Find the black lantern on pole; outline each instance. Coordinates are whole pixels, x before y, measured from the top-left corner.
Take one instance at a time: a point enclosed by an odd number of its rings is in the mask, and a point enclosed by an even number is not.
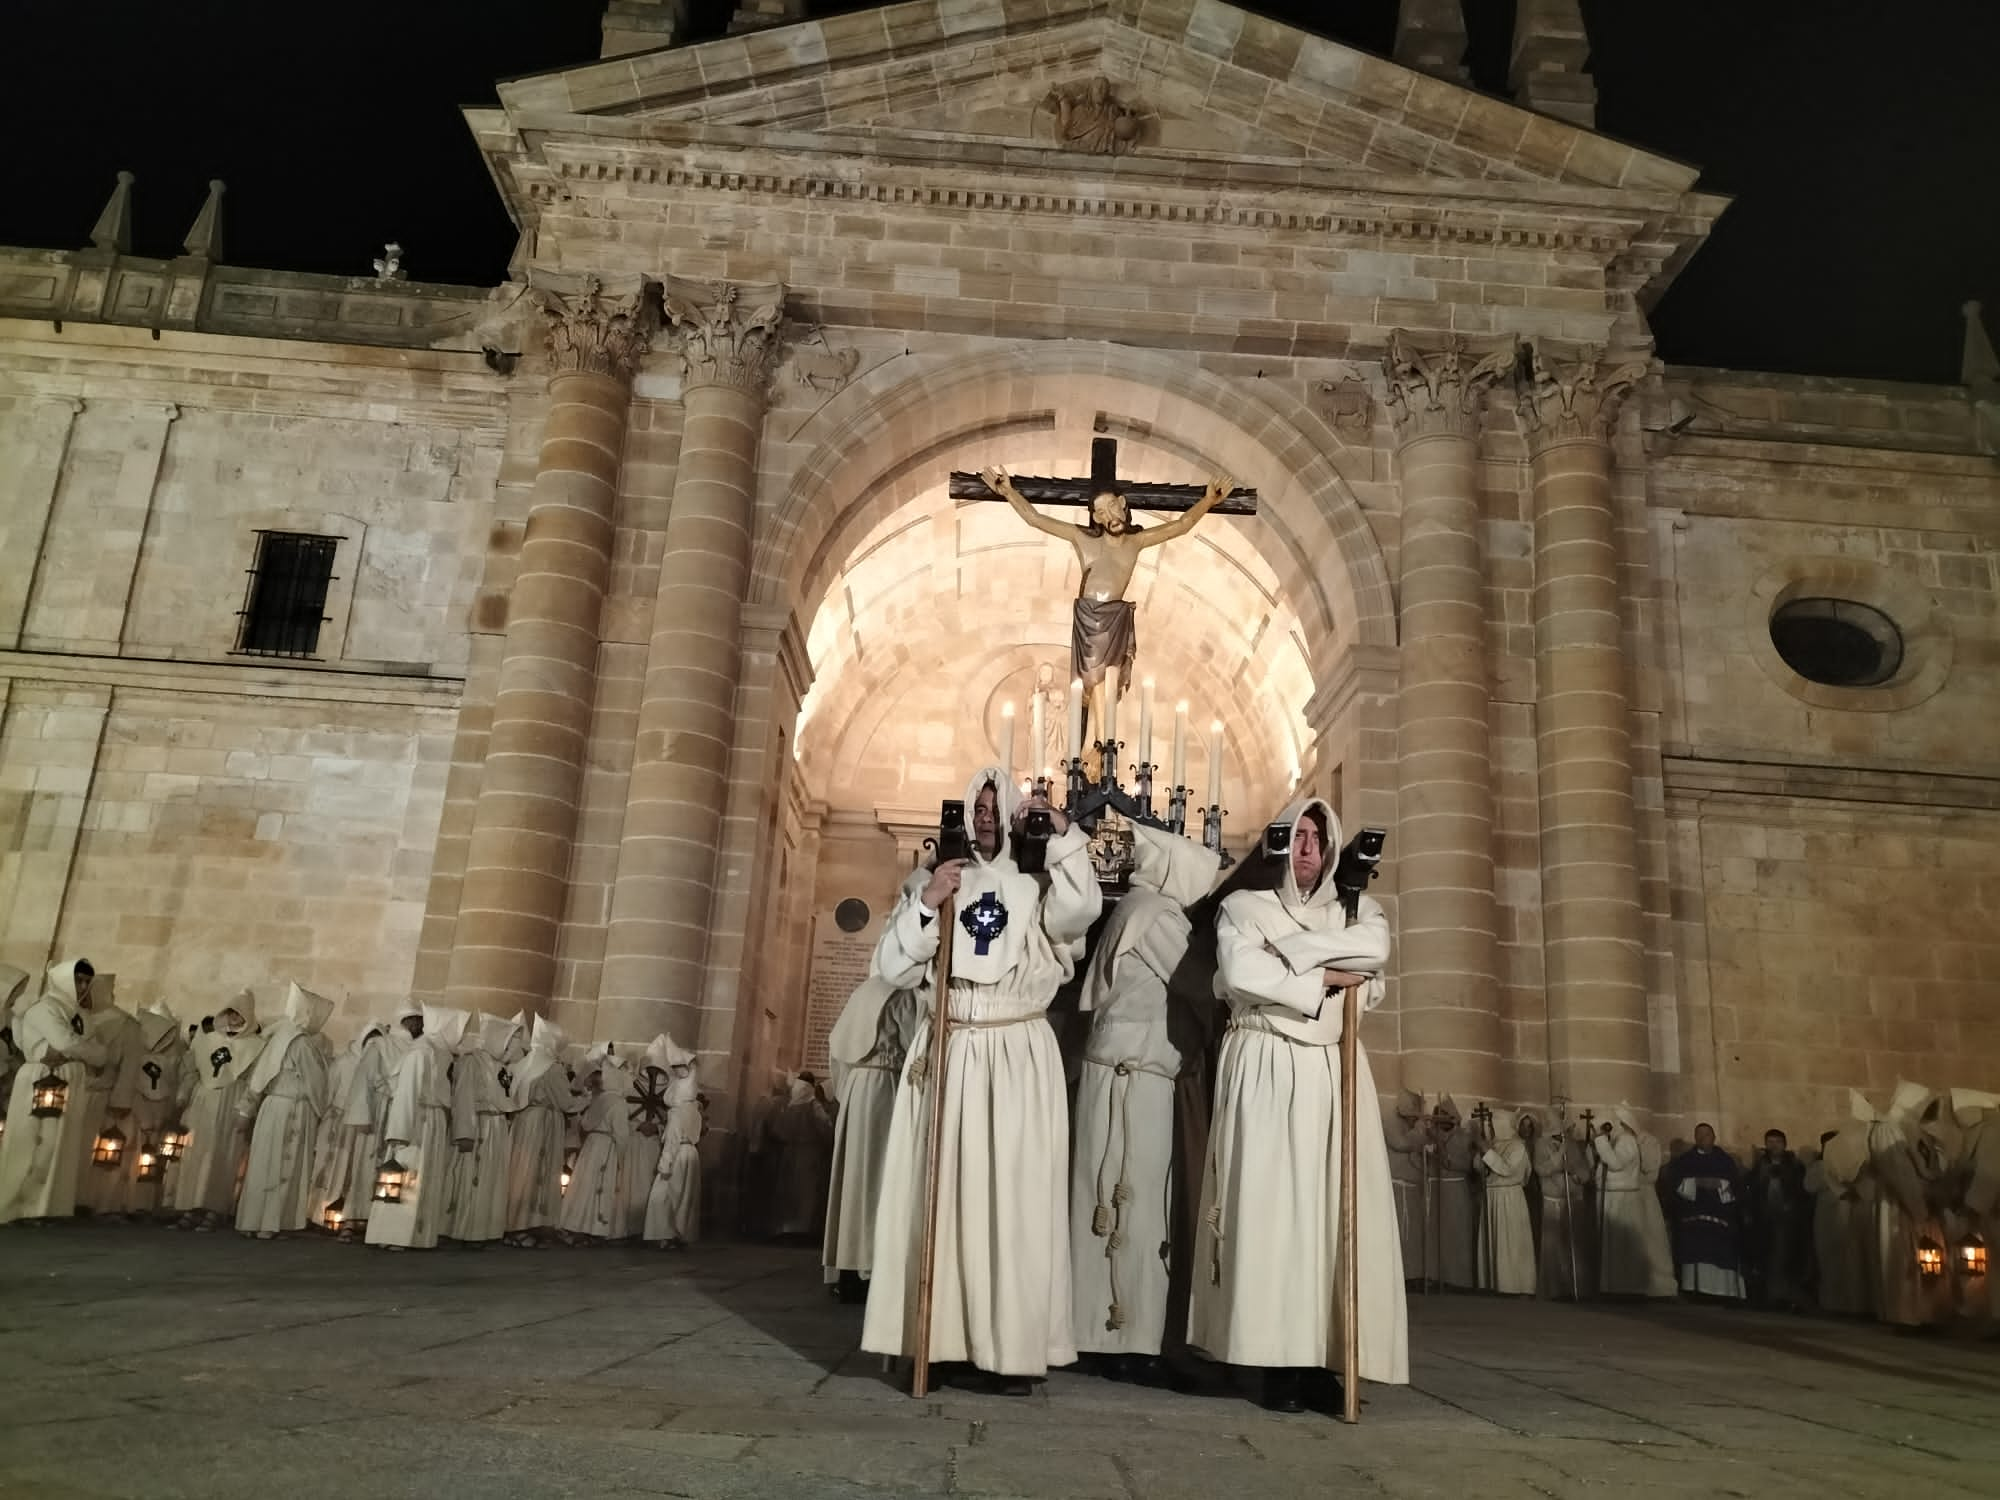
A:
[[[116,1170],[122,1162],[126,1141],[123,1132],[114,1126],[108,1126],[99,1133],[93,1145],[92,1160],[97,1167],[109,1171]]]
[[[68,1085],[58,1073],[51,1069],[35,1081],[32,1088],[31,1115],[36,1118],[57,1118],[63,1115],[67,1101]]]
[[[409,1173],[393,1154],[382,1162],[376,1175],[373,1196],[374,1201],[392,1204],[402,1203]]]

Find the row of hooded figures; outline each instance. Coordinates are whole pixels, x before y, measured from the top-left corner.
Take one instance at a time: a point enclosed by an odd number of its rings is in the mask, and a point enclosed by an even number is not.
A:
[[[705,1099],[696,1090],[694,1057],[662,1034],[630,1065],[608,1047],[568,1048],[557,1025],[409,1004],[335,1051],[322,1031],[333,1002],[292,983],[278,1022],[260,1026],[253,992],[245,988],[215,1014],[190,1023],[154,1004],[134,1014],[117,1006],[114,975],[97,973],[85,959],[51,965],[41,997],[27,1004],[20,970],[0,970],[0,1085],[12,1074],[0,1151],[0,1222],[92,1215],[170,1217],[177,1226],[206,1232],[228,1223],[258,1239],[314,1228],[392,1250],[432,1248],[443,1238],[469,1244],[637,1239],[674,1249],[699,1237]]]
[[[1668,1152],[1622,1107],[1608,1123],[1570,1117],[1560,1104],[1547,1112],[1477,1107],[1468,1122],[1449,1095],[1430,1103],[1405,1089],[1384,1118],[1409,1285],[1569,1300],[1597,1295],[1656,1298],[1690,1295],[1857,1317],[1913,1328],[1971,1317],[2000,1332],[2000,1281],[1987,1275],[1987,1230],[2000,1227],[2000,1096],[1962,1088],[1940,1093],[1903,1081],[1883,1111],[1851,1090],[1849,1121],[1821,1135],[1818,1153],[1794,1154],[1781,1130],[1768,1131],[1746,1166],[1719,1145],[1706,1124]]]

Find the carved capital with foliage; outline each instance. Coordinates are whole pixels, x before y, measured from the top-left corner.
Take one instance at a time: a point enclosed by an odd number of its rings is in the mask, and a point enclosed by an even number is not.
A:
[[[630,381],[659,326],[659,293],[657,283],[642,282],[631,295],[606,297],[601,280],[589,275],[577,291],[537,290],[546,325],[551,375],[590,373]]]
[[[1651,374],[1651,362],[1642,358],[1628,359],[1606,372],[1602,347],[1587,345],[1573,362],[1548,359],[1539,345],[1529,345],[1525,366],[1517,375],[1516,405],[1521,426],[1533,454],[1565,442],[1585,441],[1608,442],[1627,394]]]
[[[1467,352],[1463,338],[1453,335],[1437,351],[1417,350],[1401,328],[1391,331],[1388,359],[1385,364],[1386,398],[1399,445],[1432,436],[1475,438],[1486,389],[1515,366],[1518,346],[1510,344],[1477,360]]]
[[[784,307],[786,289],[780,282],[743,286],[727,282],[703,284],[670,280],[663,298],[664,312],[684,362],[685,390],[721,386],[762,396],[778,359],[785,320]]]

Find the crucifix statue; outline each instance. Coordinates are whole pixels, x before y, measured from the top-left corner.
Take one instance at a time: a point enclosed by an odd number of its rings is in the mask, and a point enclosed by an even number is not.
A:
[[[1071,543],[1083,568],[1079,594],[1073,606],[1072,675],[1084,684],[1090,727],[1086,742],[1100,734],[1104,719],[1104,683],[1108,670],[1115,667],[1128,683],[1136,656],[1135,608],[1126,597],[1141,552],[1186,534],[1208,513],[1255,515],[1256,491],[1235,489],[1229,477],[1218,477],[1207,486],[1125,483],[1116,475],[1117,440],[1100,436],[1093,439],[1090,479],[1013,478],[997,467],[977,474],[952,473],[949,493],[953,499],[1004,500],[1032,527]],[[1091,522],[1081,526],[1048,518],[1035,509],[1036,503],[1089,508]],[[1132,508],[1177,514],[1169,523],[1141,528],[1131,521]]]

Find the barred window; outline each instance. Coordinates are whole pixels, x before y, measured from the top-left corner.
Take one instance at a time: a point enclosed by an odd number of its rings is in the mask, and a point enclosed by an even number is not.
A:
[[[244,607],[239,611],[240,627],[237,650],[244,653],[309,658],[316,650],[322,625],[326,622],[325,607],[333,572],[335,550],[340,538],[278,531],[259,531]]]

